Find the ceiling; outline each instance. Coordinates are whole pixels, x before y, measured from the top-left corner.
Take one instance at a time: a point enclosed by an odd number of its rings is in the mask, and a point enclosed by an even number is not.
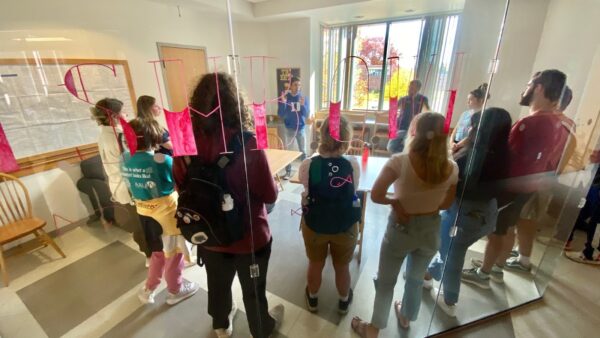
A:
[[[462,10],[465,0],[230,0],[232,13],[236,20],[268,22],[285,20],[289,18],[310,17],[322,23],[332,25],[351,22],[372,21],[388,18],[396,18],[410,16],[417,16],[430,13],[442,13]],[[205,12],[219,14],[226,14],[226,0],[150,0],[177,6],[192,8]]]

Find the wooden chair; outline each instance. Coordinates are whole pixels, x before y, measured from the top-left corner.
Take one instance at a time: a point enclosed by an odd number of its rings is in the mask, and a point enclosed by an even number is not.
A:
[[[359,156],[362,155],[364,144],[365,143],[361,140],[356,138],[353,138],[350,143],[350,146],[347,152],[348,155],[355,155]]]
[[[277,135],[272,133],[268,133],[267,136],[268,136],[268,140],[269,148],[274,149],[285,150],[284,143],[282,139]],[[276,173],[275,178],[281,192],[284,190],[281,177],[277,174]]]
[[[58,246],[42,228],[47,224],[44,220],[37,218],[32,215],[32,207],[29,195],[25,186],[20,180],[13,176],[0,173],[0,266],[5,287],[9,285],[9,278],[3,252],[2,245],[13,241],[31,234],[35,235],[40,242],[41,246],[52,246],[64,259],[66,256]]]
[[[371,143],[373,146],[372,151],[374,155],[378,155],[389,156],[390,154],[387,150],[387,143],[389,142],[388,135],[389,128],[388,123],[389,123],[388,119],[389,113],[387,112],[376,112],[375,115],[374,136],[371,139]]]

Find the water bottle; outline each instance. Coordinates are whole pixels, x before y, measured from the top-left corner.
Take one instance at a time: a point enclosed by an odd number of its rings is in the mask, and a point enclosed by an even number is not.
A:
[[[362,207],[361,206],[361,201],[355,193],[353,197],[353,201],[352,203],[353,207],[358,208]]]
[[[362,155],[362,161],[364,165],[368,160],[369,154],[369,147],[368,143],[364,143]]]
[[[234,206],[234,202],[233,199],[230,194],[225,194],[223,195],[222,210],[225,212],[231,211],[232,210]]]

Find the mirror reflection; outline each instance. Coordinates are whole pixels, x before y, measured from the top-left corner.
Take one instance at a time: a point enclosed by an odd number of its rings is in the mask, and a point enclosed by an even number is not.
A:
[[[566,309],[564,321],[580,322],[577,307],[592,308],[593,292],[571,304],[558,301],[557,292],[578,289],[596,274],[599,247],[595,241],[598,193],[600,41],[596,33],[600,5],[585,0],[519,1],[468,0],[418,1],[164,0],[105,1],[80,7],[68,0],[47,3],[25,0],[6,5],[0,20],[0,261],[1,275],[0,335],[10,337],[106,336],[111,337],[421,337],[448,334],[566,336],[573,333],[539,307]],[[532,309],[524,316],[499,316],[518,308]],[[545,322],[544,328],[532,328],[530,322]],[[581,332],[594,328],[581,322]],[[583,22],[591,27],[575,30]]]

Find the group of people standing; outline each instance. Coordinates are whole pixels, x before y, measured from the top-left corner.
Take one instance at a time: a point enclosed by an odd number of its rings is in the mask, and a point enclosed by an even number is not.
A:
[[[418,317],[423,287],[432,288],[431,278],[439,280],[445,267],[439,304],[444,313],[454,317],[462,280],[489,289],[489,280],[500,281],[504,268],[528,270],[530,249],[527,227],[518,228],[519,256],[507,262],[506,249],[513,249],[514,228],[522,215],[542,211],[526,205],[548,186],[563,165],[563,151],[572,138],[574,123],[562,114],[571,96],[564,74],[556,69],[534,73],[519,103],[530,108],[530,114],[513,125],[510,114],[502,108],[481,109],[489,96],[486,83],[470,92],[468,99],[469,110],[460,117],[458,126],[449,137],[444,129],[445,116],[429,111],[427,98],[419,93],[420,81],[411,82],[408,96],[400,100],[399,137],[388,146],[394,152],[374,183],[371,194],[372,202],[391,206],[387,227],[381,245],[372,317],[370,323],[354,316],[351,327],[362,337],[375,337],[387,326],[390,310],[394,309],[402,327],[406,328]],[[155,291],[164,275],[168,291],[167,303],[173,305],[193,295],[200,288],[197,283],[182,279],[182,269],[189,252],[176,222],[178,191],[184,191],[190,183],[187,174],[190,163],[215,163],[228,145],[252,128],[252,120],[232,78],[224,73],[204,75],[195,88],[189,105],[196,111],[212,111],[220,102],[222,113],[205,117],[191,113],[198,155],[172,158],[168,132],[154,119],[163,112],[152,97],[142,96],[138,101],[137,117],[129,122],[137,138],[137,150],[133,155],[123,144],[118,122],[122,116],[122,103],[115,99],[102,99],[91,111],[101,127],[99,143],[100,153],[114,200],[121,204],[135,203],[150,257],[148,279],[138,295],[143,303],[153,303]],[[206,268],[208,291],[208,309],[217,337],[229,337],[232,333],[232,321],[237,309],[232,297],[231,286],[236,273],[240,282],[249,326],[253,337],[269,337],[282,321],[284,309],[281,304],[269,310],[266,294],[266,280],[272,242],[265,205],[276,202],[278,192],[264,151],[256,150],[256,137],[251,137],[243,146],[244,157],[234,157],[224,174],[233,199],[241,209],[244,237],[226,246],[198,246],[198,256]],[[352,139],[352,126],[341,116],[338,139],[331,136],[329,118],[322,125],[318,154],[301,162],[298,176],[304,187],[302,231],[308,261],[305,300],[310,311],[317,311],[322,271],[328,255],[332,256],[339,299],[338,312],[346,314],[353,299],[349,267],[356,244],[362,203],[357,193],[360,176],[359,166],[354,158],[345,156]],[[287,139],[295,138],[303,148],[302,127],[297,123],[307,115],[306,101],[299,93],[300,81],[292,80],[292,91],[281,100],[280,114],[286,118]],[[468,247],[483,236],[489,236],[484,261],[473,261],[474,269],[462,270]],[[405,258],[407,262],[403,299],[393,302],[393,290]],[[296,118],[287,117],[288,105]],[[393,184],[393,197],[386,193]]]
[[[511,116],[505,109],[493,107],[481,110],[488,96],[486,83],[472,91],[468,97],[469,111],[465,112],[449,138],[443,131],[444,117],[436,113],[419,113],[421,108],[409,112],[414,116],[406,130],[407,146],[401,154],[392,155],[372,188],[372,198],[375,203],[392,205],[388,226],[381,245],[378,273],[375,279],[376,296],[371,321],[367,322],[358,317],[352,319],[352,329],[362,337],[377,337],[380,331],[386,327],[393,299],[393,292],[403,260],[407,260],[403,300],[393,303],[401,327],[406,328],[417,318],[421,301],[421,287],[432,289],[431,278],[443,279],[437,303],[442,311],[451,317],[455,316],[462,281],[486,289],[490,288],[490,280],[502,283],[504,269],[528,271],[532,268],[529,259],[536,229],[534,219],[543,212],[543,204],[537,201],[548,195],[553,184],[569,159],[575,142],[573,121],[563,114],[573,95],[566,85],[566,75],[558,70],[546,70],[534,74],[521,96],[520,104],[530,108],[529,115],[512,124]],[[472,260],[473,268],[463,269],[467,248],[486,235],[488,240],[483,260]],[[516,257],[508,258],[517,236],[519,249]],[[419,100],[415,90],[406,102],[425,101]],[[394,184],[394,198],[387,197],[387,188]]]

